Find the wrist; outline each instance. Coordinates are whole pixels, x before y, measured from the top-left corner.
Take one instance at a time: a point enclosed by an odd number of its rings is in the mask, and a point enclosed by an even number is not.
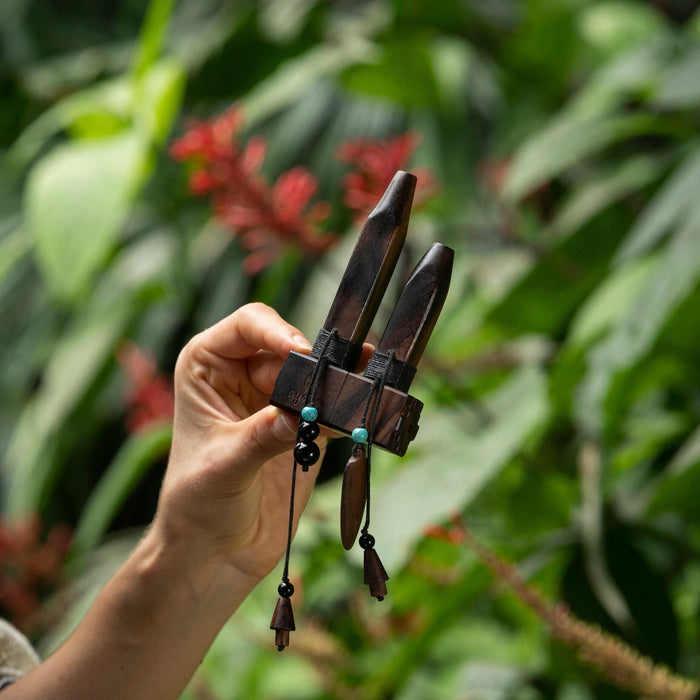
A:
[[[157,586],[165,580],[170,586],[176,579],[180,588],[180,595],[189,599],[187,605],[202,607],[204,612],[221,615],[225,622],[260,581],[257,577],[241,572],[226,559],[218,548],[202,546],[200,541],[189,534],[184,528],[166,527],[157,518],[145,536],[135,553],[144,582]]]

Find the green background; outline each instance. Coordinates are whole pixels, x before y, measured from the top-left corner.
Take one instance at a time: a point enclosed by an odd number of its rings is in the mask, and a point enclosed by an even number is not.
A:
[[[519,564],[524,578],[552,601],[563,600],[575,614],[619,635],[652,659],[690,678],[700,671],[700,202],[700,19],[692,2],[593,2],[585,0],[380,0],[361,2],[191,0],[113,1],[2,0],[0,14],[0,482],[3,523],[39,513],[45,532],[61,522],[74,528],[73,545],[56,586],[28,630],[44,653],[60,642],[152,516],[170,436],[167,424],[130,434],[126,428],[125,377],[115,353],[126,338],[154,356],[167,376],[187,338],[248,301],[264,301],[314,337],[358,231],[342,204],[342,178],[349,168],[335,157],[339,144],[355,138],[388,139],[412,129],[421,139],[409,167],[429,167],[441,183],[440,193],[412,218],[404,270],[435,240],[457,252],[451,292],[411,392],[425,403],[420,432],[403,460],[378,453],[373,468],[373,533],[391,578],[389,596],[380,606],[366,596],[358,556],[344,553],[336,527],[344,444],[335,445],[295,542],[292,567],[304,590],[291,650],[277,655],[268,628],[278,577],[273,574],[224,628],[184,698],[440,698],[581,700],[632,697],[583,664],[460,543],[424,535],[431,524],[449,528],[456,513],[479,541]],[[306,259],[293,248],[256,276],[245,275],[239,241],[214,221],[208,203],[187,193],[187,168],[169,159],[167,147],[192,118],[207,120],[237,102],[245,112],[244,141],[255,133],[269,142],[263,170],[269,181],[300,164],[318,177],[321,197],[335,206],[328,226],[341,234],[338,246],[319,259]]]

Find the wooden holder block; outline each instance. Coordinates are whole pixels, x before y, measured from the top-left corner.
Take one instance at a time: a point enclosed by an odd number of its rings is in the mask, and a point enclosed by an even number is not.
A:
[[[319,412],[318,423],[348,435],[360,424],[373,384],[372,380],[328,364],[323,370],[315,393],[314,404]],[[418,421],[423,404],[413,396],[385,385],[377,411],[373,444],[399,456],[404,455],[410,442],[415,438],[418,428]],[[278,376],[270,402],[275,406],[296,414],[300,413],[303,407],[317,360],[307,355],[291,352]]]

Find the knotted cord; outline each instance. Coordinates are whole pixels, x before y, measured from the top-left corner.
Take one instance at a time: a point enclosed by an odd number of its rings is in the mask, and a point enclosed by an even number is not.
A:
[[[335,327],[331,332],[323,331],[324,336],[320,345],[316,364],[312,373],[310,382],[303,406],[314,406],[314,400],[323,370],[332,360],[328,352],[333,342],[339,340],[338,331]],[[296,477],[298,462],[294,456],[291,485],[287,540],[282,581],[288,584],[289,563],[293,533]],[[300,429],[304,419],[300,413],[296,441],[300,442]]]

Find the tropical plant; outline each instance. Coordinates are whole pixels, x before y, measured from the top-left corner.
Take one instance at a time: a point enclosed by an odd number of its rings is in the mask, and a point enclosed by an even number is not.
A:
[[[295,567],[304,620],[288,653],[277,655],[267,630],[275,580],[259,588],[221,634],[185,695],[189,698],[556,698],[562,700],[630,697],[606,660],[644,656],[654,678],[695,677],[700,672],[698,483],[700,214],[695,195],[700,174],[698,18],[675,3],[533,0],[331,3],[310,1],[152,0],[144,19],[138,3],[122,0],[106,15],[87,2],[68,14],[76,31],[65,32],[65,18],[20,1],[0,6],[0,24],[9,93],[0,143],[0,315],[5,341],[0,345],[2,518],[40,515],[46,531],[62,522],[75,530],[67,568],[75,598],[72,611],[43,638],[44,649],[53,647],[82,613],[91,595],[151,517],[169,443],[171,398],[168,374],[185,339],[250,299],[270,303],[313,338],[363,217],[397,167],[423,170],[423,206],[413,215],[404,270],[432,239],[456,248],[453,288],[412,390],[425,403],[418,437],[403,460],[376,454],[372,528],[390,577],[390,596],[380,606],[368,603],[355,560],[341,548],[336,526],[344,443],[335,442],[295,542]],[[594,673],[561,641],[585,640],[606,650]],[[595,625],[625,641],[608,643]],[[503,557],[519,562],[517,576]]]

